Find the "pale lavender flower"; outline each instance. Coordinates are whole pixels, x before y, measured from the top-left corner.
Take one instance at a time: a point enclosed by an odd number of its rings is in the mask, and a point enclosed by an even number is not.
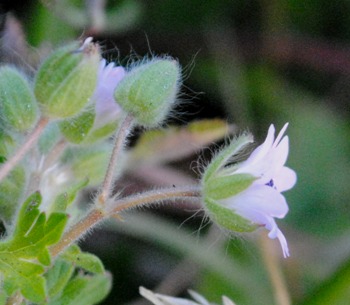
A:
[[[189,292],[192,297],[195,301],[183,298],[179,298],[165,295],[161,294],[155,293],[143,287],[140,287],[140,294],[144,297],[150,301],[155,305],[216,305],[213,303],[211,303],[207,301],[204,297],[196,292],[190,290]],[[235,305],[235,303],[227,297],[223,295],[223,305]]]
[[[119,82],[122,80],[126,73],[124,68],[120,66],[115,66],[114,62],[107,64],[106,59],[102,59],[99,66],[97,85],[91,100],[95,101],[95,105],[96,116],[95,120],[94,129],[97,129],[107,124],[115,121],[118,117],[121,111],[121,107],[117,103],[114,98],[114,91]]]
[[[248,188],[236,195],[219,201],[228,208],[232,209],[239,215],[253,223],[263,226],[270,231],[268,235],[271,239],[278,238],[283,251],[284,257],[289,257],[289,251],[287,242],[285,237],[278,227],[274,218],[284,218],[288,211],[288,206],[284,196],[280,193],[292,188],[296,182],[296,175],[293,170],[285,166],[289,151],[289,141],[288,136],[283,136],[289,124],[285,124],[275,140],[275,130],[274,125],[271,125],[264,143],[257,147],[245,161],[239,163],[232,174],[249,174],[257,178]]]

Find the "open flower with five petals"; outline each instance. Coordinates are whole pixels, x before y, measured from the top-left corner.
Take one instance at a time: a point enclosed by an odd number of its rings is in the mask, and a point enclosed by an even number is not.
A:
[[[277,224],[274,218],[284,218],[288,211],[288,206],[284,197],[281,193],[293,187],[296,182],[296,175],[293,170],[285,166],[289,151],[289,139],[284,134],[288,125],[286,123],[275,139],[275,127],[271,125],[264,143],[257,147],[245,161],[231,164],[233,159],[237,158],[252,140],[251,135],[243,135],[234,141],[217,155],[208,167],[203,177],[204,199],[206,210],[215,222],[230,230],[241,232],[253,231],[258,227],[263,226],[270,231],[268,236],[273,239],[278,237],[285,257],[289,256],[289,251],[286,239]]]

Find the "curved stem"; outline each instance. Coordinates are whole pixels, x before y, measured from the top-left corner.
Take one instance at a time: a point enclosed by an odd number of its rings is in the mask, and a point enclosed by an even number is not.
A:
[[[102,207],[108,198],[109,198],[112,191],[112,185],[113,181],[116,162],[122,151],[132,127],[134,120],[132,116],[128,114],[122,120],[115,135],[115,143],[113,148],[105,177],[103,182],[102,187],[100,194],[98,198],[98,202]]]
[[[201,196],[200,187],[186,187],[182,188],[172,188],[146,192],[137,195],[133,195],[116,201],[110,205],[109,210],[105,212],[96,208],[90,211],[88,215],[69,229],[64,235],[58,243],[50,248],[50,252],[53,257],[57,256],[65,249],[84,235],[91,229],[103,220],[117,215],[122,211],[135,207],[149,204],[178,199],[197,199]]]
[[[44,129],[48,123],[50,119],[43,117],[38,121],[38,122],[36,126],[32,132],[27,138],[25,142],[16,152],[0,169],[0,183],[9,173],[23,158],[30,149],[35,145]]]
[[[111,214],[119,213],[123,211],[128,209],[153,203],[157,203],[165,201],[180,199],[187,198],[185,199],[194,198],[198,199],[201,195],[201,189],[196,186],[190,187],[182,187],[166,189],[155,190],[142,193],[121,199],[116,201],[110,211]]]

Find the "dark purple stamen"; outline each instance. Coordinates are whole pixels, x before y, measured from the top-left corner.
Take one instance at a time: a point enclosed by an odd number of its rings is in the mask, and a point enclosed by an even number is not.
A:
[[[274,187],[274,183],[272,179],[267,183],[266,184],[267,186]]]

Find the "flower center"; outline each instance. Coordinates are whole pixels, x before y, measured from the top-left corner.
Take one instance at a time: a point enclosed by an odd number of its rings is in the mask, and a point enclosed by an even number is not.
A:
[[[268,183],[264,184],[271,187],[274,187],[274,183],[272,178]]]

